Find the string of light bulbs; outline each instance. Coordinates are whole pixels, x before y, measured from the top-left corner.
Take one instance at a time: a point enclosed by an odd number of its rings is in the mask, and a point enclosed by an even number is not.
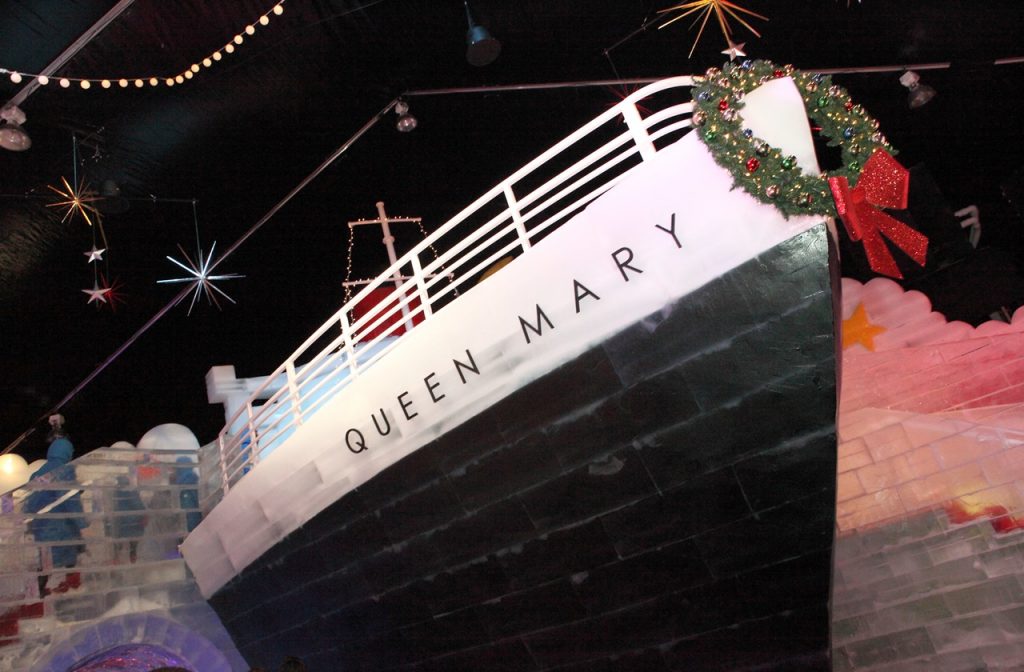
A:
[[[272,16],[279,16],[283,14],[286,0],[279,0],[272,8],[259,16],[256,20],[248,24],[227,43],[179,73],[171,76],[159,76],[108,78],[95,78],[61,77],[54,80],[62,88],[71,88],[73,84],[84,90],[88,90],[96,86],[103,89],[121,88],[126,89],[132,86],[136,88],[155,87],[162,83],[169,87],[182,84],[191,79],[204,68],[209,68],[224,58],[224,54],[233,54],[236,48],[244,43],[246,36],[253,36],[258,26],[268,26]],[[18,84],[28,79],[34,79],[40,86],[48,86],[54,79],[45,75],[11,70],[0,67],[0,75],[7,75],[12,83]]]

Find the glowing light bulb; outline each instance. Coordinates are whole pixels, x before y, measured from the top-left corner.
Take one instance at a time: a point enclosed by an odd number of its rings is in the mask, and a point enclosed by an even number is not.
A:
[[[229,43],[224,47],[224,51],[229,54],[234,53],[235,49],[234,45]]]
[[[173,78],[168,78],[165,80],[165,84],[170,87],[171,86],[173,86],[175,82]]]
[[[12,72],[10,76],[10,80],[14,83],[19,83],[22,81],[22,77],[20,73],[16,72]]]
[[[212,63],[212,61],[210,57],[208,57],[203,59],[202,63],[204,67],[211,67]]]
[[[249,35],[254,35],[255,31],[255,27],[251,24],[250,24],[245,27],[245,33]]]
[[[240,45],[244,42],[244,38],[240,33],[233,38],[234,43]]]
[[[101,81],[101,85],[103,89],[108,89],[112,86],[110,80],[105,79]]]
[[[81,88],[84,89],[89,89],[91,85],[90,81],[88,80],[82,80],[80,83]]]
[[[10,459],[5,455],[3,460],[0,460],[0,473],[7,474],[11,474],[15,472],[16,466],[13,459]]]
[[[216,51],[212,56],[213,60],[218,61],[222,60],[223,57],[220,51]]]
[[[140,79],[136,79],[135,82],[135,87],[140,88],[144,86],[144,82]]]
[[[128,80],[124,78],[121,78],[118,83],[121,88],[127,88],[129,84]]]
[[[259,23],[264,26],[268,25],[270,21],[269,17],[265,15],[259,18]]]
[[[187,79],[191,79],[194,77],[194,73],[190,70],[184,73],[184,77]]]
[[[24,458],[14,453],[0,455],[0,491],[6,492],[14,489],[26,482],[30,474],[35,469],[31,469]]]
[[[200,68],[199,64],[195,62],[190,68],[191,71],[195,73],[195,72],[199,72]]]
[[[284,9],[282,4],[278,4],[274,6],[272,10],[275,15],[279,15],[283,14]]]
[[[40,85],[45,86],[49,84],[49,77],[48,77],[44,75],[40,75],[37,79]]]
[[[155,77],[151,77],[153,78],[150,78],[149,83],[150,85],[155,87],[159,84],[159,80]]]
[[[62,78],[59,83],[62,88],[66,88],[70,87],[70,80],[66,78]]]
[[[177,75],[174,79],[176,83],[180,84],[184,82],[184,78],[183,75]]]

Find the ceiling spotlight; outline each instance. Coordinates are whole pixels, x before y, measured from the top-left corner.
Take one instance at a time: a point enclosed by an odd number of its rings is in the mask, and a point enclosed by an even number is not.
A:
[[[478,67],[485,66],[491,63],[499,56],[501,49],[501,43],[493,37],[485,27],[475,24],[471,15],[468,0],[464,0],[464,4],[469,28],[467,35],[467,49],[466,58],[470,64]]]
[[[31,148],[31,140],[27,133],[21,128],[21,124],[25,123],[26,117],[21,109],[13,105],[0,109],[0,119],[4,120],[0,127],[0,147],[12,151],[23,151]]]
[[[919,75],[911,70],[907,70],[899,79],[900,83],[909,90],[908,99],[908,104],[910,108],[915,109],[924,105],[932,99],[936,94],[935,89],[926,84],[921,84]]]
[[[409,106],[405,101],[399,100],[394,106],[395,112],[398,116],[396,127],[399,132],[409,132],[413,130],[417,127],[417,119],[409,113]]]

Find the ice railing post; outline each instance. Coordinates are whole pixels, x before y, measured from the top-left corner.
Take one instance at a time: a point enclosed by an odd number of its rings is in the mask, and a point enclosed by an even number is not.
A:
[[[654,156],[656,152],[655,147],[648,133],[643,120],[634,102],[622,106],[621,111],[625,122],[643,160],[648,160]]]
[[[294,361],[290,361],[286,363],[286,373],[291,401],[292,411],[295,415],[295,423],[300,426],[303,421],[302,412],[300,404],[300,396],[296,378],[296,374]]]
[[[352,331],[347,309],[340,312],[339,319],[343,341],[343,347],[347,364],[349,369],[349,376],[354,377],[358,375],[358,369],[352,337]]]
[[[503,187],[503,191],[512,217],[520,244],[524,253],[528,251],[531,245],[529,240],[529,236],[525,227],[525,223],[520,210],[518,202],[515,196],[510,183],[506,182]]]
[[[411,259],[413,270],[413,276],[421,308],[424,321],[429,320],[433,314],[431,306],[429,302],[429,297],[425,283],[425,278],[420,260],[418,255],[413,255]]]
[[[223,495],[227,494],[229,489],[228,476],[226,461],[226,456],[227,450],[226,445],[226,435],[222,432],[218,437],[218,458],[221,475],[221,488]]]
[[[259,428],[253,410],[252,400],[246,405],[247,413],[248,446],[244,439],[240,439],[238,447],[239,455],[243,456],[243,460],[244,464],[239,466],[244,472],[246,468],[245,465],[254,466],[258,456],[260,448],[259,437]]]

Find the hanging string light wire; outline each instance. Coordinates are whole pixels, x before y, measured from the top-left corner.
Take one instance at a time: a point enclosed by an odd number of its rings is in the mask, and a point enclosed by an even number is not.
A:
[[[250,37],[254,35],[257,29],[257,25],[265,27],[269,24],[272,16],[279,16],[283,14],[286,0],[279,0],[271,9],[258,16],[256,20],[246,25],[225,44],[178,73],[167,76],[150,75],[143,77],[113,77],[95,78],[61,77],[56,81],[61,88],[70,88],[73,84],[84,90],[91,90],[94,86],[106,90],[117,87],[125,90],[132,86],[136,88],[155,87],[162,83],[169,87],[181,84],[192,79],[204,68],[209,68],[223,59],[225,54],[231,54]],[[46,74],[26,72],[0,68],[0,75],[7,75],[13,84],[18,84],[29,78],[41,86],[48,86],[52,79]]]

